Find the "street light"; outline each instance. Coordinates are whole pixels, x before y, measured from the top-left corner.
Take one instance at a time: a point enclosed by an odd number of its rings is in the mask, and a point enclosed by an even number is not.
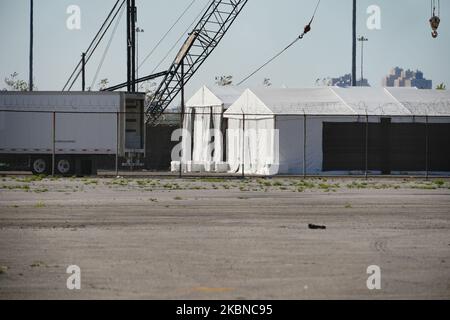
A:
[[[363,73],[364,53],[364,42],[368,41],[368,38],[366,38],[363,36],[362,36],[357,39],[360,43],[361,41],[361,81],[360,86],[363,86],[363,79],[364,81]]]
[[[136,61],[137,59],[136,66],[137,64],[136,73],[136,79],[139,79],[138,73],[139,69],[139,33],[144,33],[144,29],[138,27],[135,29],[136,35],[136,48],[137,46],[136,55]],[[139,90],[139,84],[138,86],[138,92]]]

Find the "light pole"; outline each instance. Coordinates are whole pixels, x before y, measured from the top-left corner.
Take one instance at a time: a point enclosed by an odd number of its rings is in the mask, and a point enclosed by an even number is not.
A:
[[[356,4],[356,0],[353,0],[352,22],[352,86],[356,86],[357,85],[356,74],[356,21],[357,15]]]
[[[139,33],[144,33],[144,29],[137,27],[135,31],[136,31],[136,66],[137,66],[136,71],[136,79],[139,79],[138,73],[139,69]],[[138,90],[137,90],[139,93],[139,85],[137,86]]]
[[[363,86],[364,77],[363,76],[363,72],[364,54],[364,42],[368,41],[368,38],[366,38],[363,36],[362,36],[357,39],[360,43],[361,41],[361,81],[360,86]]]

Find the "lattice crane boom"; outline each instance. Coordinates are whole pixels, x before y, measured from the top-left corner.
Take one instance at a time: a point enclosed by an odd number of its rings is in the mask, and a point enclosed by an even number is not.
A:
[[[183,45],[153,96],[146,107],[147,122],[154,122],[163,113],[178,94],[218,45],[242,10],[249,0],[212,0],[209,6]]]

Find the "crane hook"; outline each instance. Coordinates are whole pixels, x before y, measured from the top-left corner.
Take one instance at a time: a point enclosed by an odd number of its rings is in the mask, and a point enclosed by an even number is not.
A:
[[[437,0],[438,9],[438,13],[436,15],[436,0],[433,0],[432,3],[432,16],[429,21],[432,29],[432,33],[431,33],[433,38],[437,38],[438,37],[438,33],[437,31],[439,27],[440,23],[440,16],[439,18],[440,10],[440,2],[441,1]]]
[[[440,22],[440,18],[437,16],[433,16],[430,20],[430,24],[433,31],[432,30],[432,34],[433,38],[437,38],[438,34],[437,30],[439,26]]]

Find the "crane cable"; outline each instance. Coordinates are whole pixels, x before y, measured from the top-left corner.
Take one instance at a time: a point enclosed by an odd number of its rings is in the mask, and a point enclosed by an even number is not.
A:
[[[96,81],[101,70],[113,40],[124,13],[125,11],[125,7],[124,5],[121,9],[120,14],[113,29],[110,37],[106,47],[101,58],[95,74],[91,84],[91,89],[93,89]]]
[[[139,65],[137,69],[138,71],[145,63],[153,54],[156,50],[167,37],[169,34],[179,22],[185,15],[187,12],[194,4],[197,0],[192,0],[192,1],[185,9],[169,29],[157,43],[150,52],[143,60]]]
[[[126,0],[124,0],[119,8],[115,13],[111,20],[108,24],[106,28],[103,32],[99,39],[89,54],[86,53],[85,65],[87,64],[98,47],[114,21],[119,13],[120,13],[122,6],[125,4]],[[82,72],[82,68],[81,68],[76,75],[75,79],[73,79],[73,81],[69,87],[68,90],[69,91],[71,90],[78,78]]]
[[[306,34],[311,31],[311,25],[313,22],[318,9],[320,4],[321,0],[318,0],[318,2],[315,8],[314,12],[310,21],[304,28],[304,31],[293,41],[286,47],[281,51],[274,56],[261,66],[237,84],[238,86],[243,84],[244,83],[249,79],[280,56],[300,40],[303,39]]]
[[[440,0],[432,0],[431,3],[431,12],[432,16],[437,16],[439,16],[440,12]],[[436,3],[437,5],[438,10],[438,14],[436,15]]]
[[[85,53],[88,54],[92,48],[105,27],[113,15],[118,5],[121,0],[117,0],[107,17],[103,23],[95,36],[91,42]],[[65,84],[63,89],[62,90],[62,91],[66,91],[65,90],[77,72],[78,68],[81,66],[82,62],[81,58],[80,60]],[[122,6],[124,2],[122,2],[121,6]],[[77,76],[78,78],[79,74],[79,72]]]

